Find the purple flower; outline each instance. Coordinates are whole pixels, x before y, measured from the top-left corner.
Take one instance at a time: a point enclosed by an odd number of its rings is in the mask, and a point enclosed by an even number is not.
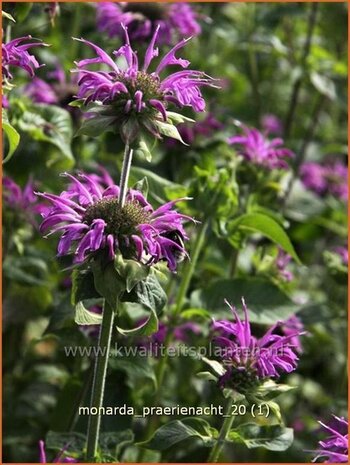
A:
[[[348,197],[348,167],[340,161],[335,161],[334,163],[330,163],[326,165],[326,178],[328,182],[328,187],[330,194],[342,200],[347,201]]]
[[[43,66],[39,64],[34,55],[31,55],[28,50],[32,47],[40,46],[44,46],[48,45],[36,40],[36,42],[30,40],[33,38],[30,36],[23,37],[14,39],[7,43],[2,45],[2,75],[4,80],[11,80],[13,77],[10,71],[10,66],[18,67],[24,70],[33,78],[35,74],[35,70]],[[29,43],[25,43],[26,41],[30,41]]]
[[[184,241],[188,239],[182,222],[192,219],[177,212],[173,207],[181,199],[167,203],[154,210],[139,190],[129,189],[125,205],[121,208],[119,204],[119,187],[113,184],[106,188],[100,185],[94,176],[83,174],[79,175],[80,180],[70,174],[64,173],[71,181],[70,188],[59,195],[47,193],[38,194],[52,203],[52,207],[43,215],[44,219],[40,227],[41,232],[58,232],[62,233],[58,246],[58,256],[74,253],[74,263],[80,263],[100,251],[105,250],[110,260],[114,259],[116,252],[120,251],[124,257],[138,260],[149,265],[165,259],[170,270],[175,271],[177,263],[177,257],[179,253],[187,254],[183,246],[183,242],[176,239],[179,235]]]
[[[24,93],[33,100],[33,102],[37,103],[50,104],[54,104],[58,102],[58,99],[55,92],[51,85],[47,83],[43,80],[35,76],[32,81],[26,85],[24,89]]]
[[[335,253],[336,253],[341,257],[342,261],[343,264],[347,266],[348,264],[348,249],[347,247],[339,246],[334,249]]]
[[[58,63],[54,70],[47,73],[47,77],[48,81],[36,77],[23,88],[23,92],[31,98],[33,102],[40,104],[57,104],[67,108],[70,111],[75,110],[67,105],[72,101],[74,95],[78,90],[75,76],[69,82],[66,78],[65,72],[61,66]]]
[[[63,456],[65,452],[66,448],[63,448],[59,453],[52,463],[76,463],[79,461],[75,459],[70,457],[63,457]],[[40,440],[39,442],[40,460],[39,464],[40,463],[48,463],[47,461],[44,441]]]
[[[318,455],[313,460],[313,462],[323,457],[323,463],[348,463],[348,421],[344,418],[333,415],[334,419],[332,425],[327,425],[320,421],[319,422],[320,424],[329,434],[325,440],[319,442],[319,449],[313,451]]]
[[[308,162],[301,165],[300,173],[301,179],[303,183],[309,190],[313,191],[318,194],[321,195],[325,193],[327,189],[327,182],[325,176],[325,170],[323,166],[317,163],[312,162]]]
[[[3,179],[3,197],[5,205],[12,211],[14,211],[24,216],[24,218],[32,224],[36,226],[35,215],[43,212],[45,208],[38,200],[33,191],[34,187],[34,184],[31,177],[23,189],[9,177],[5,176]]]
[[[92,48],[96,54],[95,58],[84,59],[76,63],[79,73],[79,90],[77,96],[86,105],[94,101],[98,106],[87,110],[89,115],[98,118],[104,116],[105,126],[109,126],[115,129],[122,125],[121,131],[122,137],[124,127],[133,133],[134,140],[140,131],[140,125],[159,139],[165,121],[172,120],[166,109],[170,103],[180,107],[188,106],[198,112],[205,111],[205,102],[199,89],[203,86],[213,86],[213,79],[202,72],[194,70],[182,70],[171,74],[164,78],[159,77],[169,65],[178,65],[183,68],[187,68],[191,62],[175,56],[177,51],[188,43],[188,39],[184,39],[175,46],[163,57],[154,71],[150,73],[148,69],[154,57],[158,56],[158,50],[155,46],[159,32],[159,26],[155,31],[150,43],[146,51],[143,66],[140,65],[136,52],[131,48],[127,28],[123,25],[125,33],[125,44],[113,53],[116,58],[123,58],[127,66],[123,68],[117,63],[99,47],[92,43],[83,39],[78,39]],[[88,69],[90,65],[102,64],[110,70],[93,71]]]
[[[300,335],[304,332],[304,326],[302,322],[298,316],[292,315],[291,317],[281,323],[281,329],[282,333],[286,336],[292,336],[290,340],[290,344],[295,347],[296,351],[301,354],[302,348],[301,339]]]
[[[321,196],[329,194],[342,200],[347,201],[348,197],[348,183],[347,179],[348,175],[348,171],[347,166],[340,161],[336,161],[331,163],[321,164],[310,162],[304,163],[301,168],[300,173],[301,179],[306,188]]]
[[[159,26],[159,43],[171,44],[180,37],[196,36],[201,33],[201,28],[197,20],[198,16],[192,7],[186,3],[163,4],[159,3],[122,3],[102,2],[97,4],[97,19],[98,29],[102,32],[107,33],[110,38],[123,35],[123,30],[120,23],[128,26],[130,37],[133,41],[138,40],[142,41],[150,39],[156,30]]]
[[[283,146],[284,142],[282,138],[274,138],[270,140],[266,136],[256,129],[243,126],[244,135],[230,137],[228,141],[230,144],[239,146],[239,153],[247,160],[257,165],[263,166],[269,169],[288,169],[288,164],[284,158],[290,158],[294,156],[293,152]]]
[[[221,357],[227,372],[219,378],[219,383],[221,387],[232,387],[238,391],[243,392],[258,385],[261,379],[269,377],[279,377],[281,373],[285,372],[290,373],[296,369],[298,358],[292,340],[298,335],[303,334],[299,331],[295,331],[287,336],[274,333],[275,329],[279,327],[280,323],[276,324],[269,329],[263,337],[258,339],[251,334],[251,329],[248,314],[248,310],[242,297],[242,302],[245,318],[243,322],[238,315],[236,308],[232,306],[226,301],[230,308],[235,318],[235,322],[231,322],[226,320],[214,321],[213,325],[213,329],[218,331],[219,335],[214,340],[221,349]]]
[[[292,257],[280,248],[279,247],[278,254],[276,260],[276,266],[279,274],[284,280],[288,282],[292,280],[293,278],[293,273],[286,269],[286,268],[290,262],[292,258]]]
[[[283,131],[283,125],[280,119],[276,116],[272,114],[266,114],[262,116],[261,121],[261,125],[264,131],[269,134],[281,135]]]

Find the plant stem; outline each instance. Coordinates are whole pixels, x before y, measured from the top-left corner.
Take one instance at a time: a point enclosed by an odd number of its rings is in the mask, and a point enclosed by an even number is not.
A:
[[[98,344],[98,351],[96,357],[93,380],[90,406],[90,410],[93,407],[97,409],[97,415],[90,415],[89,419],[87,437],[87,451],[86,455],[87,461],[91,463],[95,461],[99,439],[101,416],[100,409],[103,405],[104,392],[105,382],[109,356],[114,315],[114,310],[106,300],[105,301],[103,315]]]
[[[186,266],[184,270],[177,297],[174,315],[178,315],[181,310],[182,306],[188,290],[192,277],[196,267],[199,256],[203,246],[205,237],[209,224],[209,219],[203,221],[198,232],[198,234],[191,253],[191,260],[187,262]]]
[[[305,41],[303,53],[300,65],[302,72],[301,74],[295,82],[292,92],[288,111],[285,124],[284,137],[287,139],[290,135],[293,122],[294,118],[295,111],[298,103],[301,86],[303,80],[308,56],[310,52],[313,32],[316,23],[316,19],[318,7],[318,2],[310,4],[310,11],[308,19],[308,23],[307,36]]]
[[[127,143],[125,147],[123,162],[120,180],[120,187],[119,202],[122,207],[125,205],[126,195],[127,194],[128,182],[130,171],[132,161],[133,151]]]
[[[205,235],[209,225],[209,218],[201,224],[191,255],[191,261],[188,262],[184,270],[176,302],[175,309],[173,314],[176,318],[180,312],[192,278],[201,251],[204,243]],[[152,405],[158,405],[160,401],[161,392],[165,374],[168,358],[168,351],[162,356],[156,369],[157,388]],[[157,426],[160,417],[152,417],[147,426],[145,434],[146,440],[150,435]],[[171,342],[174,333],[169,329],[163,343],[165,347],[168,347]],[[138,461],[141,462],[145,451],[144,450],[139,453]]]
[[[229,398],[227,403],[227,407],[225,415],[225,419],[220,430],[219,436],[217,441],[210,453],[207,462],[210,463],[216,463],[218,460],[225,443],[226,438],[232,426],[235,416],[231,415],[233,402],[231,398]]]
[[[231,279],[235,278],[235,276],[237,268],[238,258],[239,254],[239,250],[236,248],[234,248],[231,256],[229,270],[229,278]]]
[[[284,211],[286,204],[293,187],[294,183],[297,178],[299,174],[300,168],[304,161],[307,151],[307,149],[315,134],[319,121],[320,114],[323,108],[324,104],[326,100],[324,96],[320,96],[317,100],[313,111],[310,117],[309,124],[307,129],[306,134],[300,149],[297,153],[294,164],[293,168],[293,172],[289,182],[286,188],[284,196],[282,200],[282,211]]]

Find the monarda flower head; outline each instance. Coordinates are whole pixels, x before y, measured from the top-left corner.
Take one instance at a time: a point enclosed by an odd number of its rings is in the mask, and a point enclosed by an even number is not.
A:
[[[45,46],[47,45],[36,39],[34,39],[30,36],[26,36],[11,40],[11,41],[2,45],[2,74],[3,82],[8,83],[13,77],[10,70],[11,67],[17,67],[22,69],[28,73],[30,77],[34,77],[36,69],[41,67],[34,55],[29,53],[29,48],[40,46]]]
[[[281,373],[285,372],[289,373],[295,370],[298,359],[295,348],[292,342],[293,338],[302,333],[299,331],[295,331],[287,336],[274,333],[280,324],[279,323],[271,327],[262,338],[256,338],[251,333],[251,328],[248,315],[248,311],[243,298],[242,303],[245,319],[241,320],[236,309],[227,302],[235,318],[234,322],[223,320],[213,322],[213,329],[218,331],[219,336],[215,337],[214,341],[220,348],[221,358],[226,371],[219,379],[219,386],[226,388],[230,388],[243,393],[258,386],[261,382],[267,378],[278,378]]]
[[[132,40],[147,40],[151,38],[158,26],[159,28],[159,42],[171,45],[173,41],[183,37],[195,36],[201,33],[201,27],[197,20],[198,16],[192,6],[186,3],[126,3],[100,2],[96,5],[97,11],[97,24],[100,31],[106,33],[111,38],[123,35],[122,23],[128,26],[129,33]]]
[[[334,419],[331,425],[327,425],[320,421],[319,422],[322,427],[326,430],[329,435],[323,440],[319,442],[319,448],[313,452],[317,454],[313,461],[313,462],[317,461],[325,463],[348,463],[348,420],[342,417],[338,417],[334,415]]]
[[[231,137],[227,140],[231,145],[238,146],[238,153],[244,157],[248,161],[254,164],[270,169],[288,169],[288,164],[286,159],[293,157],[294,153],[283,146],[284,142],[282,138],[276,138],[270,139],[258,130],[254,128],[249,128],[243,125],[243,130],[244,134]]]
[[[79,179],[69,174],[65,173],[71,182],[69,189],[58,195],[43,193],[38,194],[49,201],[53,206],[43,215],[44,219],[40,227],[41,232],[60,232],[61,236],[58,246],[58,256],[74,254],[74,263],[82,263],[103,250],[109,260],[113,260],[118,251],[124,258],[133,259],[149,265],[165,260],[170,270],[175,271],[179,255],[187,254],[184,248],[184,240],[188,239],[182,222],[192,219],[173,210],[174,204],[180,200],[169,202],[154,210],[140,191],[130,189],[127,194],[125,206],[121,207],[119,203],[120,188],[114,184],[104,188],[98,181],[98,177],[80,174]]]
[[[8,206],[7,211],[15,214],[17,218],[21,217],[23,221],[29,221],[32,225],[37,226],[37,222],[35,218],[39,213],[42,213],[45,208],[42,204],[38,202],[38,199],[33,192],[34,186],[32,179],[29,179],[23,189],[12,179],[8,176],[4,176],[2,181],[3,185],[3,197],[5,206]]]
[[[331,195],[344,201],[347,201],[348,197],[348,170],[346,165],[342,161],[339,160],[322,164],[314,162],[307,162],[302,165],[300,170],[301,180],[305,187],[320,196]]]
[[[117,59],[118,63],[113,60],[109,55],[96,45],[83,39],[78,39],[93,49],[97,57],[82,60],[76,63],[79,74],[79,89],[77,97],[86,109],[89,117],[86,121],[86,126],[100,128],[95,134],[100,134],[101,129],[119,131],[124,141],[129,144],[138,138],[141,131],[149,132],[160,139],[162,134],[182,140],[174,124],[189,120],[179,115],[167,111],[168,105],[173,104],[180,108],[187,106],[198,112],[204,111],[205,103],[200,90],[202,86],[213,86],[214,80],[201,71],[183,69],[171,74],[164,78],[160,77],[169,65],[177,65],[183,68],[188,68],[190,62],[176,57],[176,52],[187,44],[188,39],[184,39],[175,46],[162,58],[154,71],[150,72],[149,67],[154,57],[158,56],[158,50],[155,46],[159,32],[158,26],[145,53],[143,64],[139,64],[137,53],[131,48],[127,28],[123,26],[125,33],[125,44],[113,53]],[[90,65],[102,64],[107,70],[93,71],[88,69]],[[123,58],[126,66],[122,67],[120,62]],[[83,125],[81,132],[85,133]]]

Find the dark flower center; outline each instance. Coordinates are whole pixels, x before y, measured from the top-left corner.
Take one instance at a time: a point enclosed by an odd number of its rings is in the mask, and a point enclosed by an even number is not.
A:
[[[225,375],[225,387],[233,389],[238,392],[243,393],[254,390],[260,383],[260,381],[255,370],[247,369],[242,370],[234,367],[230,367],[229,372]]]
[[[84,217],[84,222],[89,225],[96,219],[101,219],[106,222],[105,234],[122,235],[129,235],[135,233],[135,227],[149,221],[150,217],[150,213],[144,210],[144,208],[136,201],[127,202],[122,209],[117,198],[104,198],[87,208]]]
[[[139,13],[149,20],[154,21],[165,19],[166,15],[166,9],[163,4],[155,3],[141,3],[135,2],[137,3],[128,3],[125,7],[124,11],[130,12]]]
[[[147,101],[151,99],[157,99],[163,100],[163,93],[160,89],[160,83],[159,79],[143,71],[138,71],[135,79],[132,79],[123,73],[117,76],[117,80],[123,83],[127,87],[129,94],[133,97],[136,91],[140,90],[143,94],[143,101]]]

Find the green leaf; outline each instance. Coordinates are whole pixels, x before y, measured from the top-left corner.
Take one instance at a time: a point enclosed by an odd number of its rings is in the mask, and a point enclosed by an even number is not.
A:
[[[147,278],[137,283],[134,287],[130,293],[125,293],[122,300],[125,302],[134,302],[143,305],[146,309],[151,310],[158,314],[162,311],[167,301],[167,296],[160,284],[152,268]]]
[[[248,449],[260,447],[273,451],[284,451],[290,447],[293,441],[293,429],[284,427],[279,425],[260,425],[252,423],[248,423],[239,426],[230,432],[228,436],[228,442],[243,442]]]
[[[134,434],[132,430],[128,429],[123,431],[110,431],[101,433],[99,441],[99,447],[103,455],[104,454],[110,454],[116,461],[119,457],[120,452],[121,453],[123,448],[128,445],[133,443],[134,439]]]
[[[5,18],[10,20],[14,22],[16,22],[14,18],[8,13],[4,11],[2,11],[2,18]]]
[[[73,414],[74,416],[76,411],[78,407],[82,389],[83,387],[83,381],[76,376],[71,376],[68,380],[58,395],[57,403],[54,409],[50,419],[50,429],[52,429],[56,432],[60,431],[63,432],[67,431],[69,429]],[[62,412],[66,412],[66,414],[62,416]]]
[[[177,420],[170,422],[159,428],[149,440],[138,444],[140,446],[161,451],[165,450],[189,438],[196,439],[200,439],[204,445],[209,446],[213,445],[214,441],[212,435],[210,425],[204,420],[197,418],[189,418],[181,421]]]
[[[151,150],[155,145],[156,139],[152,135],[152,138],[146,134],[145,133],[140,136],[135,149],[135,155],[140,157],[146,159],[147,162],[151,162],[152,158],[152,154]]]
[[[210,372],[198,372],[196,376],[206,381],[213,381],[217,383],[219,379]]]
[[[3,162],[4,163],[8,162],[12,157],[19,144],[20,140],[20,136],[16,129],[10,124],[8,120],[5,112],[3,112],[2,128],[7,137],[8,141],[8,150]]]
[[[191,321],[194,317],[198,317],[201,318],[205,320],[211,320],[212,316],[207,310],[200,308],[193,308],[191,309],[187,309],[181,312],[181,317],[185,319],[190,319]]]
[[[295,387],[283,384],[278,384],[274,382],[271,378],[262,384],[254,393],[254,396],[259,399],[263,399],[263,401],[271,400],[282,394],[294,389]]]
[[[275,324],[278,321],[282,321],[298,311],[299,307],[290,300],[291,299],[275,285],[266,279],[260,278],[238,278],[233,280],[227,279],[222,279],[215,281],[204,289],[200,289],[193,292],[191,296],[191,306],[204,308],[213,314],[229,317],[230,311],[224,300],[226,299],[237,308],[241,316],[242,314],[242,305],[241,298],[244,297],[249,311],[249,317],[251,322],[269,325]]]
[[[19,129],[29,134],[34,140],[47,142],[52,144],[57,147],[62,155],[68,160],[73,162],[74,160],[71,148],[72,134],[72,121],[69,112],[55,105],[37,105],[32,107],[32,109],[24,112],[18,122]],[[58,161],[56,158],[51,163]]]
[[[202,357],[202,360],[209,365],[212,369],[218,376],[222,376],[225,374],[226,370],[218,361],[207,359],[206,357]]]
[[[93,272],[90,270],[86,270],[74,269],[72,273],[72,281],[71,302],[74,307],[77,303],[83,301],[87,300],[96,299],[100,296],[95,289]]]
[[[269,216],[259,213],[248,213],[241,216],[230,222],[229,223],[227,228],[229,233],[232,234],[239,229],[261,233],[282,248],[295,259],[297,263],[301,263],[288,236],[282,227],[273,219]]]
[[[312,72],[310,76],[310,78],[311,82],[318,92],[327,97],[331,100],[335,100],[337,95],[336,94],[336,88],[334,83],[331,79],[324,75],[322,75],[316,72]]]
[[[76,432],[68,432],[70,433],[49,431],[46,436],[46,440],[45,443],[46,449],[52,449],[58,451],[65,449],[65,456],[70,456],[73,454],[77,457],[81,456],[84,449],[86,445],[86,438],[83,434]]]
[[[84,119],[80,127],[74,136],[85,135],[92,137],[99,137],[103,132],[108,131],[113,131],[112,125],[115,121],[116,118],[113,116],[107,116],[99,115],[92,118]]]
[[[131,173],[132,183],[134,183],[143,177],[147,178],[149,186],[149,196],[156,201],[160,203],[164,203],[167,199],[166,189],[177,188],[181,188],[182,186],[178,184],[173,183],[156,174],[152,171],[145,169],[137,167],[131,167]]]
[[[140,325],[134,328],[130,329],[124,329],[118,326],[117,327],[118,332],[125,336],[148,336],[158,331],[158,318],[156,313],[154,309],[151,309],[148,317],[146,321]]]
[[[154,123],[160,133],[161,134],[175,139],[181,141],[184,145],[188,145],[183,140],[177,128],[172,124],[167,123],[160,121],[154,121]]]
[[[125,281],[115,269],[113,262],[106,264],[101,261],[97,260],[93,262],[92,269],[94,277],[94,284],[95,288],[100,295],[105,298],[111,307],[117,312],[117,306],[121,296],[126,289],[126,285]]]
[[[126,291],[130,293],[137,283],[146,279],[150,272],[151,268],[135,260],[124,259],[120,254],[116,256],[114,263],[115,268],[119,275],[125,280],[126,286]]]
[[[101,324],[102,320],[102,315],[100,314],[95,313],[85,308],[82,302],[78,302],[76,306],[75,307],[75,322],[79,325],[94,325]]]
[[[167,111],[166,113],[168,118],[169,118],[174,125],[180,124],[181,123],[188,122],[195,123],[196,121],[181,114],[175,112]]]
[[[157,381],[154,369],[148,358],[142,357],[138,357],[134,356],[132,357],[112,357],[110,361],[111,367],[122,371],[126,373],[128,377],[127,383],[131,389],[135,389],[145,384],[146,380],[150,380],[154,389],[155,389],[157,385]]]

